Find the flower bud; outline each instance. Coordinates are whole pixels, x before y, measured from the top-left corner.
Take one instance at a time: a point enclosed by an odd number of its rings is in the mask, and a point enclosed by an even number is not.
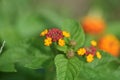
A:
[[[74,47],[75,45],[76,47],[76,42],[73,40],[71,40],[70,43],[70,45]]]
[[[74,53],[75,54],[73,50],[74,49],[70,49],[69,51],[68,49],[67,56],[69,58],[70,58],[74,57]]]

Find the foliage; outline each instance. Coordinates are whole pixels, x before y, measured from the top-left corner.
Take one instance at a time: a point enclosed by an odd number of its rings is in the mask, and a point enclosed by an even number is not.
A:
[[[88,40],[83,31],[80,24],[77,21],[61,17],[55,13],[51,11],[47,10],[35,10],[37,11],[31,10],[31,6],[27,4],[29,0],[22,0],[18,2],[15,0],[10,1],[8,0],[1,0],[0,3],[0,18],[0,46],[2,43],[4,39],[6,42],[5,46],[1,54],[0,55],[0,80],[57,80],[95,80],[103,80],[101,79],[110,80],[118,80],[120,75],[120,60],[110,55],[105,52],[101,51],[102,56],[102,60],[95,59],[92,63],[88,63],[85,61],[85,57],[81,57],[76,54],[72,57],[68,59],[67,52],[67,51],[73,49],[74,53],[75,52],[80,48],[84,46],[88,46],[90,40]],[[71,35],[70,39],[66,39],[65,42],[66,40],[67,45],[63,47],[61,47],[55,44],[50,47],[45,46],[44,43],[44,37],[40,37],[39,34],[45,29],[49,29],[54,27],[58,28],[62,30],[68,31]],[[76,42],[77,45],[74,47],[72,47],[68,44],[71,40]],[[12,2],[14,2],[14,5],[12,5]],[[17,6],[14,8],[15,4]],[[8,7],[4,6],[8,5]],[[15,9],[10,9],[13,8]]]

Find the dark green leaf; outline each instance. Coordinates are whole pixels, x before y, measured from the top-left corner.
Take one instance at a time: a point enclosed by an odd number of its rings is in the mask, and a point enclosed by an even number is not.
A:
[[[119,80],[118,76],[116,78],[116,74],[114,72],[119,72],[118,69],[120,65],[119,60],[118,59],[111,56],[107,53],[105,52],[101,52],[102,56],[102,59],[100,60],[95,58],[95,60],[91,63],[83,62],[83,65],[81,66],[80,73],[78,77],[78,80],[81,80],[79,79],[84,80]],[[120,74],[117,74],[117,76],[118,75]]]
[[[69,59],[67,59],[64,55],[60,54],[61,55],[57,55],[55,59],[55,62],[57,74],[57,80],[75,80],[75,79],[79,72],[81,67],[81,63],[79,59],[76,57]]]
[[[32,47],[31,46],[31,45],[25,42],[22,42],[20,43],[16,45],[14,45],[16,46],[7,50],[3,53],[0,55],[0,71],[4,71],[8,72],[8,71],[12,72],[10,71],[15,71],[14,64],[14,63],[18,63],[26,67],[34,69],[38,69],[38,68],[42,67],[42,65],[46,60],[50,59],[50,55],[48,55],[45,53],[42,52],[45,50],[42,51],[39,49]]]
[[[71,38],[70,36],[71,40],[72,40],[76,42],[78,44],[75,46],[75,50],[76,50],[81,47],[83,46],[85,40],[85,36],[83,31],[80,25],[78,25],[80,24],[73,20],[65,20],[62,25],[62,30],[69,32],[71,34]]]

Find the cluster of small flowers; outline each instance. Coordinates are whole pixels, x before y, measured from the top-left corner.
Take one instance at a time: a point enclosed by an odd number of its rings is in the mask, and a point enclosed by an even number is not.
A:
[[[64,37],[69,38],[70,36],[70,34],[69,33],[65,31],[61,31],[61,30],[57,28],[53,28],[48,30],[47,29],[42,32],[41,32],[40,36],[45,36],[47,38],[44,40],[44,44],[45,46],[49,46],[53,43],[51,42],[58,42],[59,47],[60,46],[64,46],[65,44]]]
[[[82,48],[78,49],[77,54],[80,56],[85,56],[86,57],[86,61],[90,63],[91,62],[93,61],[95,56],[99,59],[103,58],[102,57],[102,56],[98,50],[97,52],[96,45],[97,47],[97,42],[93,40],[92,42],[91,40],[91,46],[86,48]]]
[[[40,36],[45,36],[44,45],[46,46],[50,46],[53,42],[57,42],[59,46],[64,46],[65,44],[64,38],[67,37],[65,38],[69,38],[70,37],[70,33],[69,33],[65,31],[63,31],[57,28],[51,28],[53,29],[48,29],[47,31],[47,29],[40,33]],[[99,51],[97,51],[96,45],[97,47],[97,42],[93,40],[92,42],[91,40],[91,46],[90,47],[82,48],[78,49],[77,54],[80,56],[85,56],[86,57],[86,61],[90,63],[91,62],[93,61],[95,56],[99,59],[103,58],[102,57],[102,56]],[[68,54],[69,52],[68,57],[70,57],[74,55],[74,54],[73,50],[68,51]],[[75,44],[74,41],[70,42],[73,44],[73,42],[75,46],[76,42]]]

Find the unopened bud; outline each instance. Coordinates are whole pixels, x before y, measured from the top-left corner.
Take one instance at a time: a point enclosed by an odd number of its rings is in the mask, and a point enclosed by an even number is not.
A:
[[[70,40],[70,45],[72,46],[76,46],[76,42],[72,40],[71,42]]]
[[[73,50],[74,49],[70,49],[69,51],[68,49],[67,56],[69,58],[70,58],[74,57],[74,53],[75,54]]]

